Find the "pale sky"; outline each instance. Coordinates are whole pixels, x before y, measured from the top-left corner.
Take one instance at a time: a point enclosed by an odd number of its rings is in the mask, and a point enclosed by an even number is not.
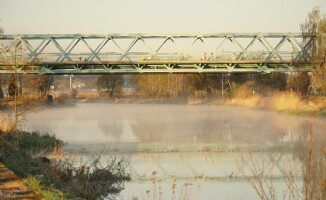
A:
[[[76,33],[192,33],[231,32],[300,32],[299,24],[303,22],[309,12],[316,6],[320,6],[321,13],[326,14],[326,0],[208,0],[93,0],[0,0],[0,26],[4,28],[6,34],[33,34]]]

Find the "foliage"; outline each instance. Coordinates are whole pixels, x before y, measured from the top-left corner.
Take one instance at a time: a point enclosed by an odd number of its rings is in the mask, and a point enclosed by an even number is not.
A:
[[[159,97],[165,95],[166,95],[166,90],[168,82],[167,75],[163,74],[140,74],[142,75],[132,76],[133,81],[136,83],[136,84],[138,91],[142,93],[143,95],[148,96],[154,96]]]
[[[34,93],[36,92],[40,94],[42,98],[43,97],[44,97],[49,93],[50,89],[54,82],[54,76],[52,75],[47,75],[45,74],[41,75],[27,74],[23,76],[23,81],[22,81],[25,86],[30,93]]]
[[[19,148],[24,150],[39,149],[44,149],[50,147],[54,147],[62,143],[62,141],[48,134],[46,134],[40,135],[39,133],[35,132],[30,133],[28,132],[24,132],[23,134],[19,134],[16,136],[19,141]]]
[[[181,74],[143,74],[141,75],[135,75],[131,77],[131,81],[136,85],[138,91],[142,94],[146,96],[162,97],[163,96],[177,97],[186,94],[189,90],[189,75]]]
[[[289,75],[288,82],[288,89],[295,91],[303,95],[308,93],[309,84],[310,82],[310,78],[307,72],[297,72],[295,73],[291,73],[293,74]]]
[[[277,90],[282,91],[286,89],[287,83],[287,74],[283,73],[272,72],[274,73],[264,74],[255,74],[254,77],[256,83],[259,88],[259,91],[262,91],[262,88],[265,87],[269,88],[273,90]]]
[[[4,30],[1,26],[0,28],[0,34],[1,36],[4,32]],[[1,18],[0,21],[1,23]]]
[[[8,90],[9,96],[15,96],[18,92],[18,88],[17,83],[16,74],[11,74],[8,85]]]
[[[196,90],[201,90],[208,89],[208,87],[207,87],[210,83],[210,82],[207,75],[205,74],[194,74],[191,78],[191,83],[192,87]]]
[[[64,160],[52,160],[48,165],[43,168],[43,173],[47,175],[48,181],[53,182],[60,182],[59,188],[64,191],[69,191],[69,193],[77,197],[88,199],[105,199],[109,196],[115,195],[119,193],[123,188],[123,183],[130,180],[129,175],[125,173],[126,166],[122,160],[115,157],[112,158],[107,161],[109,163],[104,167],[100,167],[100,162],[101,154],[99,154],[91,164],[82,164],[79,166],[75,166],[72,162],[68,162]]]
[[[228,78],[230,81],[236,84],[242,84],[251,79],[252,78],[252,74],[238,73],[231,73]]]
[[[63,195],[60,191],[52,189],[48,189],[43,186],[42,187],[41,181],[43,181],[39,178],[35,176],[28,176],[27,178],[23,179],[23,180],[29,188],[31,190],[41,195],[47,200],[61,200]]]
[[[303,41],[303,45],[308,53],[312,54],[312,61],[318,60],[322,60],[325,62],[321,66],[317,66],[316,70],[312,73],[310,84],[315,94],[320,89],[324,94],[326,91],[326,80],[325,76],[326,72],[325,60],[326,50],[326,16],[321,16],[319,7],[315,7],[308,15],[305,21],[301,26],[302,33],[304,38]],[[311,60],[306,54],[304,54],[304,59]],[[312,38],[312,44],[307,42]]]
[[[50,87],[53,83],[53,76],[44,74],[45,75],[38,75],[38,77],[36,78],[34,83],[39,92],[40,92],[41,96],[43,96],[47,95],[50,90]]]
[[[0,74],[0,99],[3,99],[4,98],[4,94],[2,89],[2,85],[1,76]]]
[[[85,163],[78,166],[74,165],[73,160],[67,160],[63,159],[62,142],[53,136],[45,135],[40,135],[37,133],[32,133],[16,131],[12,134],[1,133],[0,138],[0,162],[2,162],[17,175],[29,181],[30,186],[36,190],[43,189],[42,195],[46,195],[53,196],[53,192],[48,194],[49,191],[63,191],[64,199],[74,198],[95,199],[103,199],[109,195],[114,195],[122,190],[124,181],[130,180],[129,175],[125,173],[126,164],[121,159],[113,158],[109,159],[107,166],[103,167],[99,166],[101,155],[98,155],[94,161],[90,164]],[[53,151],[52,156],[56,159],[50,159],[42,156],[50,152]],[[34,154],[38,154],[37,158]]]
[[[314,74],[316,81],[316,86],[320,88],[322,93],[325,94],[326,94],[326,51],[326,15],[324,15],[320,20],[318,26],[318,34],[317,38],[318,46],[318,58],[324,61],[323,66],[322,64],[321,69]]]
[[[303,40],[303,44],[304,50],[308,53],[304,53],[303,56],[303,58],[307,60],[311,60],[309,55],[312,55],[313,60],[314,59],[316,54],[317,47],[316,44],[316,40],[318,24],[320,19],[320,11],[319,7],[315,7],[309,14],[308,12],[308,16],[306,19],[304,23],[300,24],[301,32],[302,30]]]
[[[130,84],[136,85],[137,89],[141,94],[146,96],[163,97],[171,97],[175,98],[178,97],[187,96],[190,94],[197,96],[201,94],[200,96],[204,95],[209,94],[217,88],[221,88],[221,75],[215,74],[214,75],[208,74],[143,74],[141,75],[135,75],[131,76]]]
[[[99,92],[101,92],[108,93],[111,98],[112,98],[114,93],[115,93],[120,86],[120,89],[123,83],[123,79],[122,75],[101,75],[99,76],[98,77],[96,83]]]
[[[72,88],[71,92],[71,96],[74,98],[76,98],[78,91],[76,88]]]

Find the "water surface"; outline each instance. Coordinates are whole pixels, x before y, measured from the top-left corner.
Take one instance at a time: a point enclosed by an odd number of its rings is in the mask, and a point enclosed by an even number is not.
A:
[[[249,156],[249,147],[252,156],[259,164],[263,163],[267,175],[275,180],[275,186],[281,198],[282,192],[286,187],[282,180],[282,176],[285,163],[290,162],[297,167],[297,175],[300,179],[300,168],[302,161],[293,153],[299,149],[297,140],[304,138],[308,132],[311,121],[310,117],[304,117],[278,114],[276,112],[226,106],[151,104],[117,104],[95,103],[79,103],[74,106],[57,108],[49,107],[39,112],[26,114],[27,122],[20,127],[25,130],[47,132],[55,135],[67,143],[64,148],[67,153],[77,153],[85,159],[90,158],[99,151],[103,150],[103,156],[122,156],[129,164],[128,170],[132,177],[132,181],[126,184],[126,189],[120,194],[119,199],[153,199],[153,191],[164,199],[179,199],[237,199],[259,199],[252,187],[244,179],[241,170],[250,177],[252,163]],[[326,127],[326,118],[315,118],[313,122],[315,135],[322,135]],[[175,183],[175,195],[172,187]]]

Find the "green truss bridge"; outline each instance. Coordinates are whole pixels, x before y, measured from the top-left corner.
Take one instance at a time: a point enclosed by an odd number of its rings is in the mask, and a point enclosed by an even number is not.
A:
[[[62,74],[66,74],[141,73],[221,73],[244,72],[261,72],[266,73],[275,72],[311,71],[314,65],[318,66],[321,62],[312,63],[311,55],[308,50],[314,40],[310,38],[303,38],[302,33],[220,33],[202,34],[197,34],[42,34],[20,35],[0,35],[0,73]]]

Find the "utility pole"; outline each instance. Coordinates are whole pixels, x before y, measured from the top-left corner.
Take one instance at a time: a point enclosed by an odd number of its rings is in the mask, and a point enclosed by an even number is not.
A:
[[[224,98],[224,74],[222,74],[222,95]]]
[[[71,93],[72,89],[72,77],[75,75],[70,74],[72,75],[63,75],[67,77],[68,76],[69,76],[70,88],[69,86],[70,90]]]
[[[71,86],[72,80],[72,75],[69,76],[70,80],[70,92],[72,90]]]

